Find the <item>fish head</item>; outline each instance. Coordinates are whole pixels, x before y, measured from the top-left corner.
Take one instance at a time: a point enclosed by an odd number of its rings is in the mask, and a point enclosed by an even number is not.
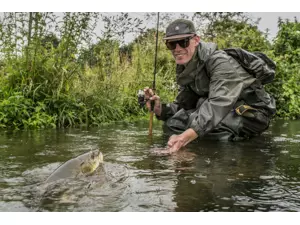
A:
[[[97,150],[93,151],[92,151],[90,155],[90,160],[95,161],[101,163],[103,162],[103,155],[101,151]]]
[[[85,161],[81,163],[81,171],[85,174],[90,174],[94,172],[103,161],[103,154],[99,151],[100,150],[90,151],[89,155]]]

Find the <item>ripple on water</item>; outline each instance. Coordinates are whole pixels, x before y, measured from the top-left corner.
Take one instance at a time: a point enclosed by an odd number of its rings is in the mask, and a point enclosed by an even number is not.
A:
[[[286,182],[282,181],[282,177],[278,178],[278,176],[263,176],[264,180],[265,180],[266,184],[263,188],[252,189],[252,198],[256,206],[258,206],[257,210],[266,211],[295,211],[299,211],[300,202],[299,191],[298,186],[293,194],[291,191],[291,184],[286,184]]]
[[[282,142],[291,140],[289,139],[291,138],[282,137],[275,137],[274,136],[273,141],[278,142]]]
[[[259,178],[263,180],[269,180],[274,178],[274,176],[263,175],[262,174]]]
[[[200,179],[207,179],[207,175],[200,173],[196,174],[194,176]]]
[[[282,150],[282,151],[279,152],[283,154],[288,154],[290,152],[286,150]]]
[[[87,136],[80,137],[83,139],[96,140],[100,140],[100,137],[98,136],[87,135]]]
[[[55,156],[57,154],[56,151],[46,149],[46,150],[35,153],[35,156],[46,156],[51,155]]]
[[[2,183],[4,183],[9,186],[20,186],[24,185],[25,181],[26,180],[22,177],[11,177],[9,178],[1,178],[0,181]]]
[[[58,162],[56,163],[51,163],[44,166],[34,168],[30,169],[27,170],[22,173],[23,178],[29,182],[30,183],[38,183],[44,181],[55,169],[59,167],[62,163]]]
[[[286,142],[295,143],[299,143],[300,141],[299,139],[292,138],[288,138],[287,135],[281,135],[281,137],[275,137],[272,139],[276,142]]]
[[[0,212],[27,212],[31,211],[22,203],[24,202],[16,201],[12,201],[8,202],[0,201]]]
[[[82,134],[74,134],[69,133],[65,134],[65,136],[70,137],[74,137],[79,138],[77,137],[82,137]]]
[[[129,155],[125,156],[127,155],[124,155],[120,156],[115,159],[116,161],[128,163],[129,162],[137,162],[142,160],[146,157],[144,156],[135,156]]]

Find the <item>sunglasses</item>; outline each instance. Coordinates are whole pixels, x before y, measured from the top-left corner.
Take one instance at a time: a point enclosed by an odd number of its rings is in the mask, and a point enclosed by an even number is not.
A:
[[[181,40],[168,42],[167,40],[166,45],[169,50],[173,50],[175,49],[177,44],[182,48],[187,48],[189,46],[190,42],[190,40],[196,35],[192,36],[191,36]]]

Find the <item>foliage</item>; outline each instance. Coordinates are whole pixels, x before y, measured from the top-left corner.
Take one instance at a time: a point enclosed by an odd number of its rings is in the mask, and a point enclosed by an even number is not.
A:
[[[195,13],[194,18],[196,22],[199,21],[206,24],[203,31],[202,29],[203,36],[205,40],[215,42],[218,44],[219,48],[238,47],[245,49],[249,51],[265,51],[269,49],[271,45],[267,39],[268,34],[263,32],[259,31],[257,25],[260,21],[253,21],[247,14],[239,12],[210,13],[206,12],[207,13]]]
[[[294,23],[289,21],[290,20],[283,21],[279,17],[278,23],[279,31],[274,41],[274,49],[275,55],[280,55],[285,54],[289,55],[291,54],[294,56],[289,58],[289,60],[294,59],[296,58],[300,48],[300,23],[295,19]]]
[[[277,101],[278,115],[279,117],[286,118],[296,119],[300,117],[300,100],[298,97],[300,93],[300,71],[299,73],[300,64],[299,60],[300,56],[300,24],[296,19],[294,22],[286,21],[285,22],[279,19],[279,31],[274,41],[273,49],[273,53],[275,60],[277,63],[276,79],[270,88],[270,90],[274,95]]]
[[[0,127],[5,128],[36,128],[55,127],[56,118],[47,114],[46,110],[46,106],[42,103],[38,102],[39,103],[35,103],[30,99],[26,98],[20,93],[16,92],[6,99],[3,100],[0,104]]]
[[[16,129],[31,129],[53,127],[80,126],[78,125],[95,126],[112,121],[123,120],[132,120],[145,117],[147,113],[146,109],[141,109],[137,103],[137,91],[147,86],[152,87],[154,75],[155,41],[156,29],[146,29],[143,24],[147,22],[156,21],[157,14],[151,13],[146,14],[145,19],[132,17],[127,13],[111,16],[101,13],[64,13],[59,17],[53,13],[27,12],[29,13],[4,13],[0,21],[0,127]],[[232,13],[197,13],[192,17],[203,40],[217,42],[220,48],[233,47],[239,47],[252,51],[262,51],[271,57],[277,64],[277,70],[276,77],[273,83],[266,86],[267,90],[276,98],[278,111],[277,117],[298,119],[300,112],[299,91],[299,64],[300,48],[299,23],[279,20],[279,32],[273,43],[268,40],[268,33],[259,31],[257,27],[259,21],[253,21],[246,13],[234,12]],[[156,84],[156,92],[161,98],[163,102],[173,101],[177,93],[174,61],[170,52],[166,49],[163,39],[165,26],[174,18],[170,13],[161,14],[158,46]],[[98,20],[102,20],[104,27],[100,36],[94,35]],[[129,34],[135,37],[129,44],[124,41]]]

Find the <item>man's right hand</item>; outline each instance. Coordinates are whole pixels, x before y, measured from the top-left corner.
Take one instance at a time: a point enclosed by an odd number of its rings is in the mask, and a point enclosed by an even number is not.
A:
[[[145,87],[144,89],[146,104],[146,106],[150,112],[151,110],[151,101],[154,101],[154,110],[153,108],[154,113],[158,116],[162,115],[161,114],[162,107],[161,106],[160,97],[154,94],[153,90],[148,87]]]

